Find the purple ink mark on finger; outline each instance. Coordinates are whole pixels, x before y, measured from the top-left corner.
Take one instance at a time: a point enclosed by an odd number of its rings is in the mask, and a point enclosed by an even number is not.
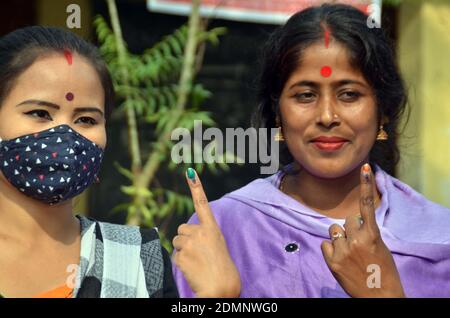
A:
[[[64,50],[64,54],[67,61],[69,65],[72,65],[73,58],[72,53],[68,50]]]
[[[69,101],[72,101],[74,98],[74,94],[70,92],[68,92],[65,97],[67,97],[65,98]]]

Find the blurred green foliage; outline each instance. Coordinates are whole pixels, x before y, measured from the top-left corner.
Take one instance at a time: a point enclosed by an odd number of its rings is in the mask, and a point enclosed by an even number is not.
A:
[[[204,102],[213,94],[200,84],[194,82],[195,74],[200,70],[203,50],[199,49],[207,43],[218,45],[220,36],[226,33],[226,29],[221,27],[206,30],[204,21],[199,20],[195,33],[189,33],[189,24],[183,25],[141,54],[133,54],[128,51],[126,44],[116,30],[113,31],[102,16],[96,16],[94,23],[100,46],[100,51],[107,64],[112,76],[119,106],[113,115],[116,119],[123,120],[128,117],[127,125],[129,130],[137,129],[137,135],[129,134],[129,144],[139,144],[139,151],[130,150],[130,158],[135,165],[128,169],[115,163],[117,170],[129,180],[129,184],[121,185],[121,190],[129,197],[128,201],[118,205],[113,211],[127,211],[129,224],[147,227],[154,227],[164,224],[158,230],[164,246],[171,252],[172,248],[167,238],[167,229],[174,216],[192,213],[193,207],[191,197],[173,190],[177,186],[158,181],[157,174],[171,173],[179,177],[172,181],[177,184],[184,183],[184,172],[190,164],[175,164],[171,161],[170,152],[174,142],[167,138],[175,127],[182,127],[192,131],[194,127],[194,120],[201,120],[203,126],[213,126],[215,123],[210,112],[203,110]],[[194,166],[199,173],[206,167],[214,173],[229,169],[226,163],[199,164]],[[195,63],[186,65],[186,52],[189,40],[195,44]],[[141,142],[137,137],[142,135],[143,129],[152,131]],[[126,48],[121,60],[118,40]],[[183,89],[179,85],[185,85],[186,102],[182,100]],[[131,115],[136,117],[136,126],[129,120]],[[111,17],[113,26],[115,17]],[[196,39],[188,39],[192,35]],[[160,186],[165,183],[165,187]]]

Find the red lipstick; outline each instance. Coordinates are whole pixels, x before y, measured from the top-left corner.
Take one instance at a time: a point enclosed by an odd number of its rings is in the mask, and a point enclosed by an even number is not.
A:
[[[336,151],[343,147],[348,141],[347,139],[339,137],[333,136],[320,136],[312,140],[313,144],[320,150],[328,152]]]

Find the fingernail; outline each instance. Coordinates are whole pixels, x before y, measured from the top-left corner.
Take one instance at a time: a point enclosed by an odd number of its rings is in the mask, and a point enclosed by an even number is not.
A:
[[[370,165],[366,163],[366,164],[363,165],[363,176],[366,181],[369,181],[370,177]]]
[[[195,177],[195,170],[192,168],[188,168],[187,171],[187,175],[190,180],[194,183],[196,182]]]

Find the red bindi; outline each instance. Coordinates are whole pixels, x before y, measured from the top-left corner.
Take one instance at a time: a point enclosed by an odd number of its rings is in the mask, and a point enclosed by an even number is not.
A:
[[[67,61],[69,65],[72,65],[72,59],[73,61],[72,53],[69,51],[68,50],[64,50],[64,54]]]
[[[331,75],[332,71],[331,67],[327,66],[323,66],[325,67],[322,67],[320,72],[323,77],[329,77]]]
[[[69,101],[71,101],[75,98],[74,97],[73,93],[69,92],[68,92],[65,97],[67,97],[65,98]]]

